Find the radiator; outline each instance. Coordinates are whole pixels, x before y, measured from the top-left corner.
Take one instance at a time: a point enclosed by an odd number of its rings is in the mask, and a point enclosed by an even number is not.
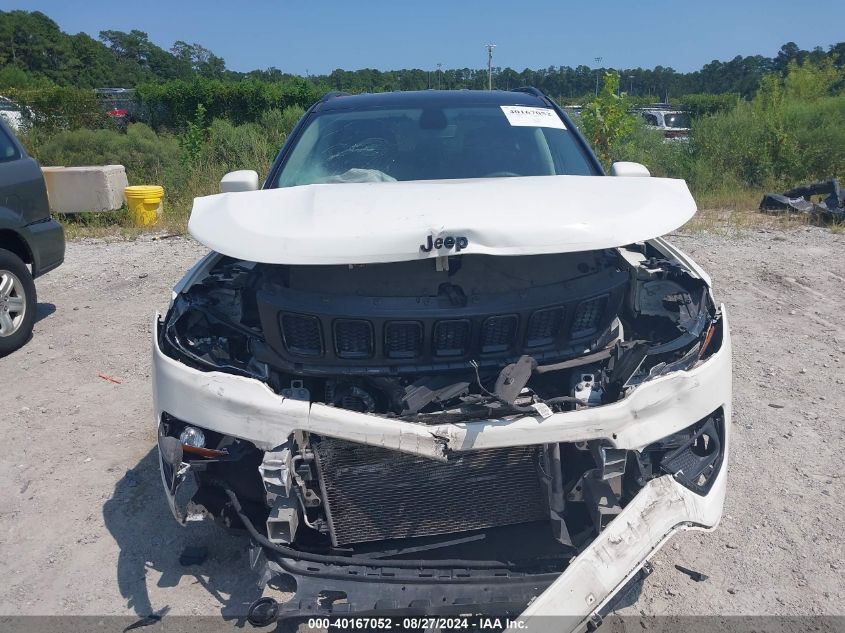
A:
[[[538,476],[538,447],[520,447],[463,453],[445,463],[384,449],[332,439],[324,439],[313,445],[333,543],[337,545],[444,534],[547,519],[548,513],[545,494]]]

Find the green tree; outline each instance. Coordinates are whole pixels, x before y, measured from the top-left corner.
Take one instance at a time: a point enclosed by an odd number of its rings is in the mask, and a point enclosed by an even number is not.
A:
[[[208,49],[198,44],[189,44],[181,40],[177,40],[169,51],[180,63],[192,71],[199,74],[204,77],[217,79],[222,78],[225,72],[225,62],[222,58],[215,55]]]
[[[635,115],[629,113],[626,95],[618,94],[619,86],[619,75],[615,72],[609,72],[604,75],[602,90],[592,101],[585,106],[581,113],[581,118],[585,135],[597,154],[602,163],[609,166],[615,157],[614,151],[622,138],[626,137],[633,130]]]
[[[812,101],[832,94],[835,85],[843,76],[835,67],[832,60],[828,58],[823,58],[818,61],[806,60],[800,65],[795,61],[790,62],[788,66],[788,72],[783,81],[784,91],[787,98],[797,99],[807,101]]]
[[[190,165],[196,165],[202,156],[206,139],[208,132],[208,126],[206,118],[206,108],[200,103],[196,108],[194,119],[188,123],[186,131],[181,140],[183,155],[183,163]]]

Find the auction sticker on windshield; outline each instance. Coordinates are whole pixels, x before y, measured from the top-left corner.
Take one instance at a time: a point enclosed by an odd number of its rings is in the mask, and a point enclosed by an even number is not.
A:
[[[521,106],[501,106],[502,110],[509,122],[511,126],[549,127],[553,128],[566,129],[563,122],[554,110],[548,108]]]

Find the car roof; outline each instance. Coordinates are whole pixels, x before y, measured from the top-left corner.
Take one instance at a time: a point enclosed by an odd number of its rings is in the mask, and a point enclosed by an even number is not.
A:
[[[351,109],[364,109],[382,107],[457,107],[463,105],[518,105],[548,107],[548,102],[538,95],[520,91],[442,90],[428,90],[424,91],[412,91],[373,93],[350,95],[336,93],[328,95],[316,108],[321,111],[327,111]]]

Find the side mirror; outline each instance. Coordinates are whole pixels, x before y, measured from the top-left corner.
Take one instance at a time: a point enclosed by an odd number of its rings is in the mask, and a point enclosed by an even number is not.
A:
[[[253,170],[240,170],[226,173],[221,180],[219,187],[221,193],[233,192],[256,191],[259,187],[259,177],[257,172]]]
[[[635,177],[650,177],[650,173],[647,167],[641,164],[633,162],[626,162],[616,162],[612,164],[610,171],[610,176]]]

